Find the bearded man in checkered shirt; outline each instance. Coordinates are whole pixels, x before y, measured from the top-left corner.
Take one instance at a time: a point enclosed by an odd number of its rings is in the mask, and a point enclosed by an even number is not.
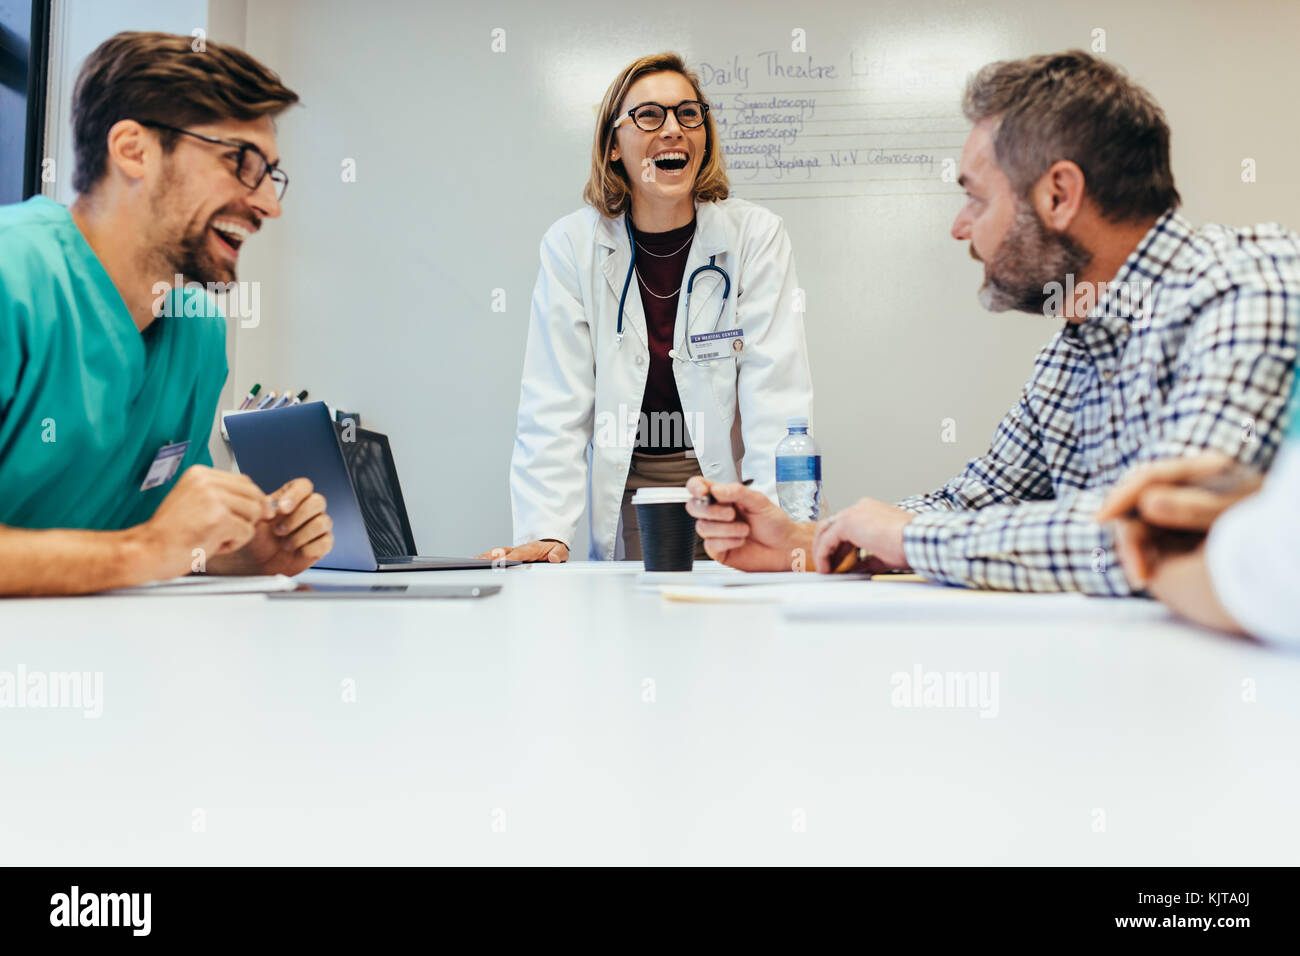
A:
[[[688,486],[698,498],[688,505],[711,557],[742,570],[787,570],[801,561],[823,573],[855,560],[858,570],[911,569],[935,581],[982,588],[1120,595],[1136,590],[1113,553],[1113,533],[1095,517],[1109,489],[1135,464],[1213,451],[1259,471],[1268,468],[1279,445],[1296,360],[1300,302],[1300,237],[1276,225],[1195,228],[1176,211],[1180,201],[1169,162],[1169,126],[1154,99],[1111,64],[1080,51],[989,64],[970,79],[962,106],[973,127],[963,150],[959,181],[968,198],[951,231],[985,267],[979,301],[993,311],[1013,309],[1063,318],[1065,324],[1038,355],[1030,378],[993,437],[991,448],[940,489],[891,504],[867,498],[820,524],[791,522],[767,497],[747,487],[693,478]]]

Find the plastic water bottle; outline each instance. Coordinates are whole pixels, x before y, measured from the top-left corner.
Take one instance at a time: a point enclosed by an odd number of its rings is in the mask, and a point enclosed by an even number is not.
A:
[[[815,521],[819,518],[821,481],[821,458],[814,441],[808,434],[808,418],[794,417],[787,420],[788,433],[778,445],[775,453],[777,493],[780,506],[791,519],[800,522]]]

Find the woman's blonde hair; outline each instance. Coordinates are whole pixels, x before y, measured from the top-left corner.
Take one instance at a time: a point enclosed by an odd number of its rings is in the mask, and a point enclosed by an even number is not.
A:
[[[607,89],[599,110],[593,143],[591,173],[583,192],[583,199],[605,215],[614,218],[630,207],[631,186],[621,160],[616,162],[610,158],[615,132],[613,124],[630,87],[641,77],[652,73],[673,72],[680,74],[691,84],[696,99],[707,104],[697,73],[688,68],[680,55],[669,52],[640,58],[624,68]],[[713,118],[710,112],[706,112],[705,124],[706,136],[703,162],[696,176],[693,191],[695,200],[701,202],[725,199],[729,194],[729,184]]]

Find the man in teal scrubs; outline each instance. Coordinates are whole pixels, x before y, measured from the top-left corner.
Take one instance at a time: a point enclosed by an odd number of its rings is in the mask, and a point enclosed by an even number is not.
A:
[[[298,99],[272,72],[240,50],[210,42],[196,52],[192,38],[155,33],[121,33],[88,56],[72,98],[78,197],[70,209],[42,197],[0,209],[0,594],[82,593],[191,573],[300,573],[334,545],[324,500],[304,477],[264,494],[249,478],[212,469],[207,444],[226,370],[225,323],[207,292],[235,282],[239,246],[279,211],[286,176],[279,170],[273,118]]]

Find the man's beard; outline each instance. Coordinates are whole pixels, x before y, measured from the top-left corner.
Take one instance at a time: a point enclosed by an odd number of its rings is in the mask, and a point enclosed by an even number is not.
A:
[[[184,283],[197,282],[205,286],[216,283],[224,284],[236,281],[236,270],[233,262],[217,259],[211,251],[209,236],[211,223],[225,214],[238,219],[246,218],[220,210],[201,223],[188,223],[179,239],[166,238],[169,221],[168,200],[174,189],[174,182],[170,173],[165,173],[150,203],[155,223],[164,224],[155,247],[157,255],[166,269],[169,282],[174,274],[182,275]]]
[[[1042,315],[1049,295],[1046,287],[1053,282],[1064,285],[1066,276],[1072,274],[1077,277],[1093,258],[1090,252],[1065,234],[1051,231],[1043,224],[1029,202],[1018,199],[1015,222],[990,261],[986,262],[986,279],[979,291],[979,301],[987,310],[999,312],[1013,310]]]
[[[188,281],[196,281],[204,285],[232,283],[237,279],[234,263],[227,261],[220,261],[212,254],[208,238],[211,219],[196,228],[187,232],[170,253],[175,269]]]

